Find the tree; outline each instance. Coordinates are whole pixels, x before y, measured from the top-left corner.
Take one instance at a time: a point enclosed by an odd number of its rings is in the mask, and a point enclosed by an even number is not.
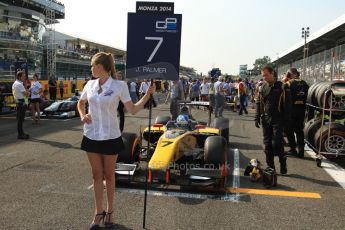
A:
[[[254,64],[252,65],[254,66],[253,70],[256,71],[260,71],[263,67],[267,65],[273,67],[271,68],[275,68],[275,64],[273,63],[271,63],[271,61],[270,57],[266,56],[262,57],[264,58],[260,58],[256,59]]]

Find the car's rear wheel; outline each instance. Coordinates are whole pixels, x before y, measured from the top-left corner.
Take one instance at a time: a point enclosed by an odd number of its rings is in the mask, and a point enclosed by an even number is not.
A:
[[[224,137],[218,136],[211,136],[206,139],[204,147],[204,157],[205,163],[210,164],[221,165],[226,163],[226,157],[228,149],[226,141]]]
[[[216,179],[215,187],[217,188],[221,188],[225,187],[226,183],[227,173],[227,160],[228,146],[226,141],[224,137],[220,136],[211,136],[206,139],[204,147],[204,159],[205,163],[213,166],[213,168],[217,168],[221,170],[222,172],[222,178]]]
[[[134,133],[123,133],[122,135],[122,139],[124,144],[124,148],[123,150],[119,152],[118,159],[117,161],[119,162],[128,163],[133,163],[139,161],[140,147],[140,141],[138,136]]]
[[[229,119],[220,117],[221,118],[216,118],[213,123],[213,127],[219,129],[220,131],[220,135],[225,138],[226,142],[229,143]]]

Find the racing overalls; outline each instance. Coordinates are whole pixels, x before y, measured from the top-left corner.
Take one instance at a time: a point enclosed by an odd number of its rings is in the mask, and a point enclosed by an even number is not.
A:
[[[303,130],[304,126],[304,121],[306,106],[306,101],[309,87],[305,81],[300,79],[291,79],[286,84],[290,90],[292,107],[291,116],[292,122],[286,125],[285,129],[289,144],[291,152],[296,152],[296,146],[295,133],[297,138],[297,146],[298,150],[297,154],[300,158],[304,156],[304,134]]]
[[[277,81],[270,86],[266,81],[260,86],[259,91],[258,97],[256,101],[256,112],[255,121],[260,124],[260,120],[261,121],[263,132],[264,151],[266,155],[266,162],[269,167],[275,169],[274,161],[274,157],[276,154],[279,158],[280,164],[280,171],[283,175],[287,172],[286,157],[284,153],[283,138],[283,125],[286,120],[290,120],[289,116],[291,108],[289,91],[284,88],[286,88],[281,81]]]

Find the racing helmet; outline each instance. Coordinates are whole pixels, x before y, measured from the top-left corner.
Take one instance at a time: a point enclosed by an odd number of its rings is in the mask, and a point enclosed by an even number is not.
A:
[[[184,115],[188,115],[189,114],[189,110],[188,107],[184,106],[181,108],[181,109],[180,113]]]
[[[189,127],[189,119],[188,115],[179,115],[176,120],[176,126],[179,128],[188,129]]]

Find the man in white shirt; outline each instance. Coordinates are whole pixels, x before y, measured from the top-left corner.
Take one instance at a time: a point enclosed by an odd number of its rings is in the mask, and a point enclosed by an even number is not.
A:
[[[131,98],[133,103],[136,103],[138,100],[136,91],[137,89],[137,85],[135,81],[133,80],[132,80],[129,85],[129,90]]]
[[[223,114],[224,104],[224,99],[225,101],[224,92],[224,78],[221,76],[219,76],[218,80],[215,84],[214,82],[215,94],[215,117],[223,117],[222,112]]]
[[[145,79],[141,84],[139,90],[139,94],[140,92],[141,96],[144,96],[146,93],[149,87],[149,85],[148,80]]]
[[[208,100],[209,86],[208,81],[205,77],[203,80],[203,82],[200,87],[201,101],[206,101]]]
[[[140,95],[141,93],[141,97],[143,97],[145,95],[151,84],[152,83],[148,81],[150,80],[145,79],[141,84],[139,90]],[[155,107],[157,106],[157,104],[152,94],[152,106]],[[146,103],[144,107],[145,108],[149,108],[149,103]]]
[[[23,128],[23,124],[27,107],[25,103],[24,97],[29,95],[29,93],[24,87],[23,83],[26,77],[25,72],[20,70],[17,74],[17,80],[13,83],[12,88],[13,95],[16,102],[17,116],[17,121],[18,139],[28,139],[29,135],[24,133]]]

